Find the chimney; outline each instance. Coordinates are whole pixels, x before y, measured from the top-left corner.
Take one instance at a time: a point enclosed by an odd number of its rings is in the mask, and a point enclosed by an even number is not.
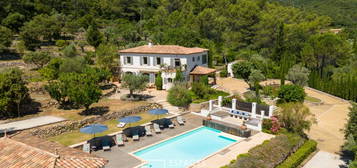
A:
[[[148,47],[152,47],[153,45],[150,41],[148,44]]]

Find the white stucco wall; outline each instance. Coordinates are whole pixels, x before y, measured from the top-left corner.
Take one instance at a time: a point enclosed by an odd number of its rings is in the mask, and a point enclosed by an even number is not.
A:
[[[189,79],[189,74],[192,69],[197,65],[204,66],[208,66],[208,53],[206,52],[201,52],[203,53],[199,53],[187,55],[183,55],[163,54],[148,54],[130,53],[126,53],[120,54],[120,62],[121,70],[123,73],[128,72],[132,72],[137,74],[141,72],[151,72],[155,73],[160,71],[160,65],[155,65],[156,57],[161,57],[161,64],[165,65],[166,66],[174,66],[175,62],[174,63],[174,59],[179,58],[181,63],[181,65],[186,65],[186,71],[183,72],[186,79]],[[150,64],[146,65],[141,64],[141,61],[142,57],[148,57],[149,63]],[[131,57],[132,63],[133,64],[125,64],[125,61],[126,57]],[[207,63],[203,64],[202,63],[202,55],[206,55],[207,59]],[[164,89],[168,89],[169,87],[164,86],[163,84]],[[195,57],[195,61],[193,61],[193,57]],[[176,74],[174,74],[173,79],[175,75]],[[200,57],[199,59],[197,58]]]

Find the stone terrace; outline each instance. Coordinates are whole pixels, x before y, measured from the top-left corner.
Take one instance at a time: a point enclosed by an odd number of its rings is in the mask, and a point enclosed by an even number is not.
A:
[[[130,139],[129,138],[129,142],[125,142],[125,146],[121,147],[116,146],[111,148],[111,151],[105,151],[107,152],[99,151],[93,153],[96,155],[102,157],[109,160],[109,163],[105,166],[108,168],[131,168],[140,165],[142,162],[136,158],[127,153],[129,153],[144,147],[158,142],[172,137],[182,133],[198,127],[202,126],[202,120],[205,118],[191,114],[187,114],[182,116],[186,121],[185,126],[179,126],[176,122],[175,125],[176,125],[174,129],[166,129],[162,130],[161,134],[155,134],[150,137],[144,136],[146,137],[140,137],[140,140],[135,142]]]

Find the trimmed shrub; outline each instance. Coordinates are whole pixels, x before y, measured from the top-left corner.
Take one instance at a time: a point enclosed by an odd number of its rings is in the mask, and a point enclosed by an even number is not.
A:
[[[157,90],[162,90],[162,86],[163,80],[161,76],[161,72],[160,71],[157,75],[156,79],[155,80],[155,85]]]
[[[181,84],[178,84],[169,89],[167,99],[168,102],[172,105],[180,107],[186,107],[192,102],[192,98],[190,93],[189,92],[189,91],[185,86]]]
[[[286,159],[283,163],[276,167],[277,168],[295,168],[299,166],[308,156],[316,150],[317,142],[313,140],[308,140],[294,153]]]
[[[223,69],[225,70],[220,71],[220,77],[228,77],[228,73],[227,69]]]
[[[282,85],[280,88],[278,95],[279,99],[279,103],[297,102],[303,102],[305,98],[306,94],[303,88],[297,85]]]
[[[56,46],[60,48],[62,48],[68,44],[69,43],[64,40],[57,40],[56,42]]]

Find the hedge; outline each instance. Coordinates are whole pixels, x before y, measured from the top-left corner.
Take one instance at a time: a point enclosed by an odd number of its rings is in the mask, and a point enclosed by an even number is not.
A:
[[[284,162],[276,167],[277,168],[295,168],[299,166],[310,154],[316,150],[317,142],[313,140],[308,140],[294,153],[287,158]]]
[[[238,155],[237,159],[232,161],[229,165],[221,167],[224,168],[258,168],[256,167],[263,168],[274,168],[281,163],[283,163],[286,158],[292,153],[298,149],[305,141],[305,139],[295,134],[288,133],[284,134],[278,135],[270,140],[265,141],[261,144],[249,150],[247,154]]]

